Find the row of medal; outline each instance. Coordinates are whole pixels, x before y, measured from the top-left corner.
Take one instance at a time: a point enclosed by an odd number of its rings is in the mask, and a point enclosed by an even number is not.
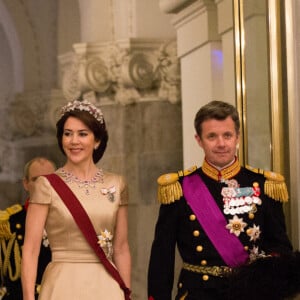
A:
[[[225,182],[229,186],[223,187],[221,193],[223,197],[223,210],[224,214],[229,215],[235,215],[247,213],[249,214],[249,217],[253,217],[255,212],[257,211],[256,205],[260,205],[263,203],[259,197],[260,193],[260,189],[258,183],[254,183],[252,187],[246,187],[240,188],[236,180],[230,180]]]
[[[223,210],[225,215],[232,215],[248,213],[255,213],[256,211],[256,205],[261,205],[261,199],[257,197],[250,197],[248,196],[244,198],[238,198],[232,199],[234,198],[223,198],[224,205],[224,209]]]

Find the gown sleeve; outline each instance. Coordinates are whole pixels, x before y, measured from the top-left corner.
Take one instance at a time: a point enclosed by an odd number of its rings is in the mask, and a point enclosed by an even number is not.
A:
[[[50,204],[51,202],[53,190],[49,182],[45,177],[41,176],[39,177],[38,177],[34,184],[33,191],[29,200],[30,203],[43,204]]]

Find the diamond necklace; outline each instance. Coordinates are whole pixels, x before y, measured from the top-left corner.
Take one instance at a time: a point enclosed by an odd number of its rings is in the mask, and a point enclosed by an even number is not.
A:
[[[95,184],[98,182],[103,183],[103,170],[99,168],[95,175],[92,179],[88,180],[81,180],[76,176],[72,173],[67,171],[62,168],[61,167],[58,171],[61,175],[65,181],[65,182],[70,183],[75,182],[80,189],[83,188],[85,189],[85,194],[88,195],[90,194],[89,188],[95,188]]]

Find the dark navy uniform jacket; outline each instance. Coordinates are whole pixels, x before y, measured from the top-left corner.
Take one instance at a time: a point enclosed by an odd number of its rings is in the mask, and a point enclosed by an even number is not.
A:
[[[174,277],[174,269],[175,247],[177,246],[183,262],[197,266],[227,266],[207,236],[184,197],[169,204],[161,204],[153,241],[148,272],[148,293],[149,299],[160,300],[171,300]],[[261,204],[256,206],[257,210],[251,218],[248,213],[237,214],[238,218],[242,219],[247,225],[238,237],[244,248],[249,253],[255,249],[260,253],[273,254],[292,252],[292,247],[287,235],[283,211],[281,202],[270,198],[265,193],[264,188],[266,177],[242,167],[236,161],[236,167],[225,175],[226,179],[235,179],[241,187],[252,187],[254,183],[259,185]],[[227,286],[227,278],[223,277],[205,275],[182,269],[177,283],[178,293],[176,299],[214,299],[226,299],[223,293]],[[224,208],[223,196],[221,194],[222,188],[228,185],[204,173],[203,167],[193,172],[200,176],[222,212]],[[254,241],[247,235],[247,230],[255,225],[260,231],[259,238]],[[224,215],[228,222],[233,218],[232,214]],[[182,178],[178,178],[181,183]]]
[[[17,213],[11,215],[9,219],[10,229],[11,233],[16,233],[16,239],[21,251],[24,241],[26,213],[25,205],[21,207],[23,208]],[[46,267],[51,259],[51,253],[49,245],[44,240],[41,246],[40,253],[39,257],[37,275],[36,286],[36,300],[38,296],[38,286],[41,282],[43,273]],[[21,279],[19,278],[13,282],[8,276],[5,276],[3,284],[7,288],[7,292],[2,300],[22,300],[22,294]],[[10,260],[11,261],[12,269],[15,270],[15,262],[12,256]],[[11,255],[13,256],[13,251]]]

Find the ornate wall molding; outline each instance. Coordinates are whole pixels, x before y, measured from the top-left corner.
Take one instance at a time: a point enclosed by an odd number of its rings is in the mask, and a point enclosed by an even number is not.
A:
[[[88,43],[74,44],[74,53],[68,53],[59,57],[61,76],[62,91],[66,99],[73,99],[78,97],[82,93],[90,91],[94,91],[97,97],[102,102],[128,104],[140,101],[157,99],[170,101],[172,103],[176,103],[180,101],[180,70],[175,41],[131,39],[129,40],[123,40],[112,43]]]
[[[11,104],[8,110],[9,118],[9,128],[12,133],[12,140],[16,140],[19,138],[25,138],[40,137],[46,133],[53,133],[62,103],[66,102],[60,90],[54,90],[52,91],[44,91],[28,92],[17,95],[15,99]]]
[[[74,45],[74,52],[65,54],[59,58],[61,69],[61,90],[55,90],[35,91],[18,94],[7,109],[11,139],[40,137],[46,133],[53,133],[61,105],[72,99],[78,98],[82,94],[90,92],[95,96],[94,102],[104,104],[119,104],[126,105],[142,101],[168,101],[172,103],[177,103],[181,100],[180,93],[180,70],[175,41],[138,40],[123,40],[116,43],[108,43],[78,44]],[[0,133],[0,138],[8,139],[4,132]]]
[[[192,3],[196,1],[197,0],[160,0],[159,3],[160,9],[165,13],[176,13]]]

